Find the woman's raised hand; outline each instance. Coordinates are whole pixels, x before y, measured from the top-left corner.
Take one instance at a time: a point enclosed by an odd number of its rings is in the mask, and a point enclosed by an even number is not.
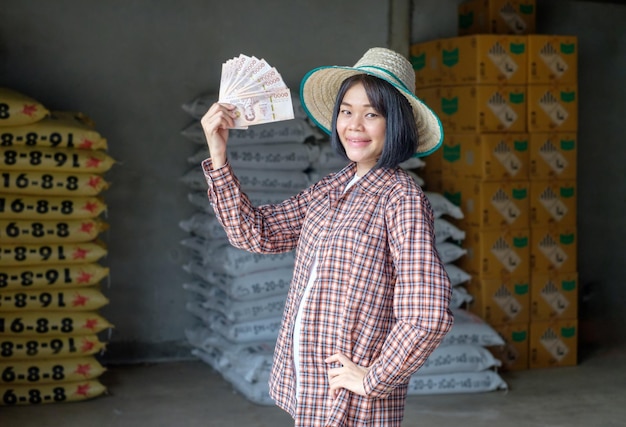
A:
[[[234,126],[234,120],[236,111],[236,107],[232,104],[218,103],[214,103],[201,119],[201,123],[206,139],[212,161],[214,170],[222,167],[226,162],[226,148],[228,137],[228,130]]]

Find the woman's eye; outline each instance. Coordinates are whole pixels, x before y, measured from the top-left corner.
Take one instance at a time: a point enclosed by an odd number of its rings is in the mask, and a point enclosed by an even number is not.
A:
[[[344,115],[348,115],[352,113],[348,110],[341,110],[340,113]]]

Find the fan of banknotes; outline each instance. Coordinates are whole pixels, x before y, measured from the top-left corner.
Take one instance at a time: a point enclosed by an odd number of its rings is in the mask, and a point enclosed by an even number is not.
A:
[[[222,64],[222,71],[219,94],[219,102],[228,103],[235,105],[238,113],[235,122],[235,129],[245,129],[251,125],[293,119],[294,114],[290,91],[276,69],[268,64],[265,60],[240,54],[239,56],[231,59]]]

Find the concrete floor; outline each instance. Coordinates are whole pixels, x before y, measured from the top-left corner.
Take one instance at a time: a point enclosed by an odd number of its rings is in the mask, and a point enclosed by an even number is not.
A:
[[[146,365],[114,366],[99,378],[108,387],[108,394],[87,401],[35,406],[0,407],[0,427],[248,427],[288,427],[293,425],[290,418],[276,407],[255,405],[234,392],[230,384],[222,379],[218,373],[202,362],[190,361]],[[407,405],[404,426],[471,427],[485,426],[502,427],[520,426],[527,427],[609,427],[626,426],[626,348],[596,350],[576,367],[570,367],[502,373],[510,388],[507,392],[429,396],[410,396]]]

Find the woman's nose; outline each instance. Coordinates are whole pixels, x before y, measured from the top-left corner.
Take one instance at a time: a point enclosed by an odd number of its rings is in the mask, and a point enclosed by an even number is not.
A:
[[[355,116],[352,117],[349,124],[349,129],[352,130],[362,130],[362,126],[363,127],[361,118],[355,115]]]

